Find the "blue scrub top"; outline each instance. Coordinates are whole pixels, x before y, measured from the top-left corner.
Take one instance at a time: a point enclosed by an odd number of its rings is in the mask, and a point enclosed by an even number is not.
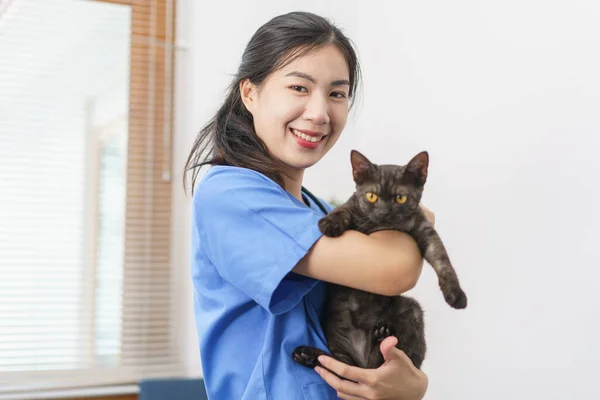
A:
[[[308,345],[327,350],[326,340],[319,321],[324,302],[325,286],[323,282],[296,274],[290,271],[321,236],[317,223],[324,215],[310,199],[308,207],[263,174],[248,169],[225,166],[215,166],[210,168],[196,187],[193,203],[192,274],[194,290],[194,307],[205,383],[210,400],[265,399],[274,400],[337,399],[336,393],[317,373],[294,362],[290,356],[297,345]],[[329,211],[331,206],[323,202]]]

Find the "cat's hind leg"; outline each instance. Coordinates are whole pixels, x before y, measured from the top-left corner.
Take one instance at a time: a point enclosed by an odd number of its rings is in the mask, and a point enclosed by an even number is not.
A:
[[[308,346],[299,346],[294,349],[292,355],[292,359],[298,363],[306,367],[310,368],[314,368],[317,366],[322,366],[318,360],[318,356],[325,355],[329,356],[329,354],[322,350],[314,347]]]
[[[396,347],[404,352],[411,360],[416,367],[420,368],[424,359],[426,351],[423,310],[418,302],[410,297],[402,296],[395,296],[390,306],[389,313],[382,315],[383,319],[376,324],[372,331],[372,340],[366,368],[377,368],[383,364],[384,360],[380,348],[380,344],[387,336],[395,336],[398,340]]]
[[[314,347],[308,346],[299,346],[292,352],[292,359],[298,363],[309,368],[313,368],[317,366],[324,367],[319,363],[318,358],[319,356],[324,355],[328,356],[346,364],[353,366],[357,366],[357,363],[345,353],[337,353],[333,350],[331,355],[324,351]]]
[[[395,331],[392,324],[387,321],[381,321],[376,324],[376,325],[373,332],[374,339],[379,343],[389,336],[393,336]]]
[[[394,323],[396,333],[395,334],[398,340],[396,347],[404,352],[411,360],[416,367],[420,368],[424,360],[426,352],[426,345],[424,325],[424,313],[422,308],[418,302],[412,298],[405,296],[396,296],[394,305],[396,316]]]
[[[395,336],[395,326],[387,320],[380,320],[373,329],[369,337],[371,338],[370,342],[368,345],[368,353],[365,365],[366,368],[377,368],[383,364],[384,360],[380,350],[380,343],[386,338],[390,336]]]
[[[342,380],[350,380],[337,374],[331,370],[323,366],[318,360],[318,356],[325,355],[333,358],[336,360],[352,366],[357,364],[345,354],[336,354],[334,353],[330,355],[324,351],[311,346],[298,346],[292,354],[293,360],[302,365],[308,368],[314,368],[318,366],[327,370]]]

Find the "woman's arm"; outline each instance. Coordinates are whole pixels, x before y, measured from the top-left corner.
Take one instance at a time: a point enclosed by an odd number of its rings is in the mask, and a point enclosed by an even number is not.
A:
[[[317,279],[387,296],[397,295],[412,289],[416,284],[421,272],[423,263],[422,256],[414,239],[407,234],[396,231],[379,231],[370,235],[366,235],[350,229],[337,238],[321,237],[306,255],[298,263],[294,268],[294,272]]]

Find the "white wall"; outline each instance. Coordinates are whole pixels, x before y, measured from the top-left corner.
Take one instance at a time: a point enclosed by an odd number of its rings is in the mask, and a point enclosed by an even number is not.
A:
[[[190,46],[179,59],[175,159],[176,172],[180,172],[194,135],[217,108],[247,41],[258,26],[277,14],[301,8],[334,18],[357,44],[365,76],[363,102],[335,149],[307,175],[306,185],[321,196],[345,198],[352,192],[348,155],[351,148],[359,149],[376,162],[403,163],[422,148],[430,151],[431,167],[424,202],[437,213],[437,228],[445,241],[471,303],[464,313],[450,309],[443,301],[433,272],[427,267],[414,294],[425,306],[429,351],[424,367],[431,380],[427,399],[463,400],[600,398],[600,389],[594,382],[600,369],[599,273],[596,230],[600,222],[599,162],[596,154],[600,149],[600,4],[593,0],[479,2],[475,1],[380,2],[336,1],[245,1],[193,2],[189,0],[180,2],[180,39]],[[175,187],[176,252],[181,250],[182,279],[187,291],[183,295],[187,320],[184,348],[189,374],[198,374],[199,367],[188,276],[189,231],[189,200]]]

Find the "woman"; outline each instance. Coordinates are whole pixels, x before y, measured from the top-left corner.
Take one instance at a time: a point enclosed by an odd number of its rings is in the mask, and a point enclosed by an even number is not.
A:
[[[397,340],[390,336],[380,346],[387,363],[375,370],[359,369],[326,357],[321,363],[346,381],[323,369],[311,370],[296,364],[290,356],[297,345],[307,345],[328,349],[319,321],[323,306],[325,282],[331,282],[386,295],[399,294],[413,288],[420,274],[422,259],[414,240],[401,232],[382,231],[369,236],[350,230],[338,238],[323,237],[316,224],[331,207],[302,189],[304,169],[314,165],[332,148],[344,128],[359,79],[359,65],[352,45],[339,29],[321,17],[308,13],[297,12],[276,17],[258,29],[246,47],[241,64],[224,103],[196,140],[186,166],[193,174],[193,187],[201,165],[212,165],[195,188],[193,204],[193,249],[192,270],[195,298],[195,309],[204,377],[210,399],[241,399],[336,399],[422,399],[428,380],[395,345]]]

